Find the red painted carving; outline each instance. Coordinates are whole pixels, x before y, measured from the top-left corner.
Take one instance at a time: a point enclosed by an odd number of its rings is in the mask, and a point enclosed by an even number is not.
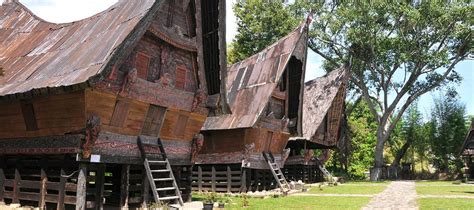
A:
[[[251,153],[255,152],[255,143],[250,143],[252,144],[246,144],[245,147],[243,155],[244,155],[244,159],[248,159],[249,158]]]
[[[112,70],[109,75],[107,79],[110,80],[114,81],[115,80],[117,79],[117,74],[118,76],[117,72],[117,68],[115,64],[112,68]]]
[[[166,73],[162,75],[158,81],[160,83],[161,83],[163,87],[165,87],[169,86],[170,82],[171,84],[172,79],[169,73]]]
[[[207,96],[206,92],[202,89],[200,89],[202,88],[198,89],[194,97],[194,98],[191,110],[193,112],[205,101],[207,100]]]
[[[203,146],[204,142],[204,136],[201,134],[196,134],[193,139],[192,143],[191,156],[191,162],[194,163],[198,154],[201,150]]]
[[[0,150],[0,154],[26,154],[30,155],[35,154],[70,154],[77,153],[78,148],[70,147],[63,147],[59,148],[13,148],[15,149],[7,148],[1,148]]]
[[[134,67],[134,69],[130,70],[126,76],[125,77],[123,81],[122,86],[120,93],[121,96],[127,96],[130,91],[132,86],[137,80],[138,74],[137,76],[137,71]]]
[[[100,131],[100,118],[96,116],[92,115],[88,118],[86,125],[85,134],[85,139],[82,145],[82,154],[83,158],[89,158],[91,154],[91,149],[94,144],[98,138]]]

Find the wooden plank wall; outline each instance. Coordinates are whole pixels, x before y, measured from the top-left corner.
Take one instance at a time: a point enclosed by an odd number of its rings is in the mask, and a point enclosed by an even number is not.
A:
[[[252,128],[250,129],[246,129],[245,136],[245,144],[255,143],[255,151],[258,152],[269,151],[275,154],[280,154],[285,147],[289,138],[289,133],[280,132],[271,130],[264,128]]]
[[[219,153],[225,153],[230,152],[243,151],[245,147],[245,129],[235,129],[233,130],[228,130],[216,131],[206,132],[204,135],[204,144],[202,149],[200,153],[202,154]]]
[[[94,90],[88,89],[85,94],[86,102],[86,115],[95,115],[101,117],[102,131],[107,131],[119,134],[130,135],[139,135],[144,124],[150,105],[140,101],[116,96],[112,94]],[[168,108],[165,115],[165,119],[163,125],[160,135],[161,138],[167,140],[176,140],[191,141],[196,133],[198,134],[206,118],[204,114],[194,113]],[[119,123],[123,126],[118,126],[112,122],[115,118],[112,117],[118,100],[128,103],[128,110],[120,114],[125,115],[125,119],[123,123]]]
[[[65,133],[82,129],[85,125],[84,102],[84,91],[78,91],[70,93],[43,97],[30,100],[31,101],[10,101],[0,103],[0,138],[10,138],[33,137],[58,135],[62,135]],[[36,128],[28,130],[26,124],[27,119],[36,121]],[[34,114],[30,112],[25,112],[22,108],[22,103],[25,110],[25,104],[32,104]]]

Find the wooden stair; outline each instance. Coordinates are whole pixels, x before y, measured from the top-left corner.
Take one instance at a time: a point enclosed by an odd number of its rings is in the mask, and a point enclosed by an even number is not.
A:
[[[334,179],[332,175],[324,166],[321,161],[317,158],[315,158],[317,163],[318,167],[323,174],[323,176],[327,178],[328,179],[327,181],[333,182],[334,180]]]
[[[166,153],[164,149],[160,138],[158,138],[156,144],[150,144],[152,143],[144,144],[142,140],[141,136],[138,136],[137,141],[140,152],[144,162],[144,165],[147,175],[153,194],[154,199],[156,203],[173,202],[173,201],[183,207],[183,202],[180,191],[172,171],[171,166],[168,160]],[[157,158],[149,159],[144,149],[144,145],[150,145],[155,147],[159,147],[160,153],[161,158]]]
[[[283,191],[281,192],[286,192],[290,191],[290,187],[284,175],[279,167],[276,163],[274,159],[274,157],[271,152],[263,152],[263,155],[277,183],[279,188]]]

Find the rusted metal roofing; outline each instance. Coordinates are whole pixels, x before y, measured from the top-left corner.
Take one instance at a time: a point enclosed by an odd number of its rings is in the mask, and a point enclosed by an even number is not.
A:
[[[294,137],[289,140],[305,139],[310,141],[314,139],[316,134],[332,105],[334,105],[333,101],[337,98],[336,97],[340,91],[345,91],[344,85],[347,85],[348,75],[346,68],[342,67],[341,68],[334,70],[322,77],[306,82],[304,90],[303,113],[303,137]],[[345,94],[339,94],[341,97],[345,97]],[[340,113],[340,117],[342,120],[342,113]]]
[[[35,89],[52,88],[64,86],[69,86],[86,82],[91,78],[102,73],[114,56],[125,46],[131,45],[128,40],[138,27],[145,25],[151,21],[141,21],[153,15],[152,11],[156,11],[160,4],[161,0],[121,0],[106,10],[89,18],[70,23],[60,24],[49,23],[36,16],[16,0],[10,0],[0,6],[0,66],[4,71],[4,76],[0,78],[0,96],[24,93]]]
[[[203,127],[203,130],[213,130],[230,129],[252,127],[258,120],[270,98],[273,91],[276,87],[292,55],[302,57],[301,48],[307,47],[306,24],[302,24],[288,35],[260,52],[240,62],[233,64],[227,69],[226,90],[227,101],[232,113],[213,117],[208,117]]]

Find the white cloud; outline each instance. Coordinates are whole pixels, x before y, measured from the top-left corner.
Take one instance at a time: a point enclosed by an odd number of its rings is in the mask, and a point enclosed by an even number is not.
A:
[[[83,19],[94,15],[100,12],[105,10],[117,2],[119,0],[20,0],[20,2],[29,8],[34,14],[47,21],[57,23],[63,23],[75,21]]]

